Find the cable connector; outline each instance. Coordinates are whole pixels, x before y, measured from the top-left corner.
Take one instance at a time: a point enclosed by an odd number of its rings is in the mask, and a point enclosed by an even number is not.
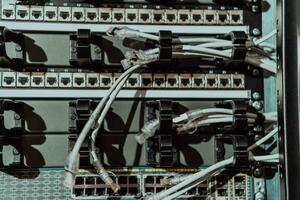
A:
[[[112,27],[108,29],[106,33],[108,36],[112,36],[117,37],[123,40],[126,38],[136,38],[140,37],[141,32],[137,30],[131,29],[127,27]]]
[[[125,70],[135,65],[146,65],[146,64],[154,62],[158,60],[159,55],[157,54],[149,54],[148,51],[137,50],[139,51],[133,51],[129,52],[129,51],[125,53],[125,59],[120,62]],[[151,51],[150,49],[149,51]]]

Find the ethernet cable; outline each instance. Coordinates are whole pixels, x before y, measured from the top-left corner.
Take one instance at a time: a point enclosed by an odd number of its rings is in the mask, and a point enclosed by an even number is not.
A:
[[[87,135],[91,129],[95,124],[96,120],[108,99],[110,95],[114,92],[116,88],[123,79],[125,77],[137,68],[139,67],[135,66],[134,67],[129,69],[119,77],[119,78],[112,86],[108,91],[106,95],[102,98],[100,102],[95,109],[91,115],[89,119],[83,128],[72,150],[68,156],[66,162],[65,168],[66,172],[64,184],[66,185],[64,186],[71,187],[74,183],[74,176],[78,170],[79,165],[78,160],[79,151]]]
[[[251,151],[257,147],[261,145],[271,138],[276,134],[278,133],[278,128],[276,128],[262,138],[250,146],[248,147],[248,151]]]
[[[188,185],[194,183],[195,181],[199,182],[203,181],[217,172],[234,163],[234,159],[232,156],[231,158],[221,161],[201,171],[191,175],[182,182],[168,189],[158,193],[145,197],[145,200],[161,200],[167,198],[167,197],[175,192],[176,192]]]
[[[261,145],[276,134],[278,133],[278,127],[277,127],[272,130],[272,131],[262,138],[250,146],[248,147],[247,151],[249,152]],[[254,156],[253,159],[257,161],[270,162],[275,163],[279,161],[279,154],[272,154],[274,155],[260,156]],[[188,175],[184,175],[186,176],[180,176],[172,178],[164,179],[161,182],[165,184],[166,185],[173,185],[183,181],[184,180],[190,176]]]
[[[256,46],[263,43],[264,42],[277,34],[277,29],[276,29],[272,31],[266,35],[262,37],[261,38],[254,41],[253,42],[254,45]]]

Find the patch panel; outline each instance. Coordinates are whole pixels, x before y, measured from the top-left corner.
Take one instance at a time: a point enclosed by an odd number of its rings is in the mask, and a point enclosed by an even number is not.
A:
[[[172,74],[167,74],[166,77],[166,87],[169,88],[178,88],[179,86],[179,78],[178,74],[174,74],[176,73]]]
[[[232,86],[232,78],[231,74],[219,74],[218,77],[218,84],[219,84],[218,88],[231,88]]]
[[[178,23],[183,24],[190,24],[191,22],[191,14],[190,10],[186,9],[181,9],[179,10],[178,11]]]
[[[86,22],[98,22],[99,20],[99,9],[95,8],[86,8],[85,11],[85,18]]]
[[[187,74],[183,73],[185,74],[179,74],[179,83],[180,81],[179,87],[182,88],[191,88],[192,84],[192,78],[191,74]]]
[[[206,74],[206,88],[218,88],[218,75],[216,74]]]
[[[165,20],[165,23],[170,24],[176,24],[178,21],[178,13],[176,9],[168,9],[170,10],[166,10],[165,13],[165,18],[164,16]]]
[[[157,10],[153,10],[152,15],[152,21],[154,24],[158,24],[165,23],[165,11],[160,9],[155,9]]]
[[[243,22],[243,11],[241,10],[234,10],[230,11],[230,23],[233,24],[242,24]]]
[[[1,14],[2,19],[9,20],[15,20],[16,17],[15,12],[15,7],[16,6],[12,5],[4,4],[6,5],[2,5],[2,16]]]
[[[103,23],[107,23],[112,21],[112,12],[111,8],[99,8],[99,21]]]
[[[191,10],[191,23],[194,24],[203,24],[204,22],[204,11],[202,10],[198,10],[198,9],[196,10]]]
[[[29,6],[25,5],[16,5],[16,20],[29,20]]]
[[[17,72],[17,87],[30,87],[30,73],[28,72]]]
[[[44,20],[47,21],[57,21],[58,19],[58,11],[57,7],[53,6],[44,6]]]
[[[51,88],[53,88],[58,87],[59,83],[58,84],[59,80],[59,77],[58,73],[52,72],[49,72],[45,73],[45,86]]]
[[[192,77],[192,84],[193,88],[205,88],[206,84],[206,78],[205,74],[193,74]]]
[[[150,23],[148,24],[152,23],[152,10],[148,9],[139,9],[139,23]]]
[[[73,87],[78,88],[82,88],[86,87],[86,74],[84,73],[73,73],[72,78],[73,76]]]
[[[138,13],[138,9],[126,9],[125,12],[125,17],[126,15],[125,21],[128,23],[137,23],[138,21],[139,14]]]
[[[207,24],[217,24],[218,20],[217,19],[217,11],[215,10],[205,10],[204,13],[204,23]]]
[[[218,19],[218,24],[230,24],[230,12],[225,10],[221,10],[223,11],[218,11],[217,15]]]
[[[35,21],[43,21],[44,19],[44,8],[41,6],[31,6],[30,9],[30,20]]]
[[[72,17],[71,14],[71,7],[58,7],[58,21],[65,22],[70,22]]]
[[[113,83],[114,79],[113,81],[113,74],[111,73],[101,73],[100,76],[100,87],[105,88],[106,88],[110,87]]]
[[[91,88],[95,88],[99,87],[99,78],[100,78],[98,73],[88,73],[86,74],[87,80],[87,87]]]
[[[112,22],[115,23],[124,23],[125,21],[125,9],[121,8],[113,8],[112,11]]]
[[[233,74],[232,77],[232,87],[235,88],[244,88],[245,86],[245,76],[242,74]]]
[[[72,7],[72,22],[84,22],[85,20],[85,8],[81,7]]]
[[[166,86],[166,78],[165,74],[154,74],[153,77],[153,87],[156,88],[165,88]]]
[[[16,85],[16,72],[2,72],[2,87],[15,87]]]
[[[141,87],[144,88],[151,88],[153,85],[153,78],[152,74],[148,73],[142,73],[141,76]]]
[[[45,85],[44,77],[44,73],[40,72],[33,72],[32,71],[30,80],[31,87],[44,87]]]
[[[131,88],[139,88],[141,84],[140,83],[140,78],[141,80],[140,74],[134,73],[136,74],[132,74],[128,79],[126,85],[126,87]]]
[[[67,73],[68,72],[64,73],[59,73],[59,87],[64,88],[68,88],[72,87],[72,73]]]

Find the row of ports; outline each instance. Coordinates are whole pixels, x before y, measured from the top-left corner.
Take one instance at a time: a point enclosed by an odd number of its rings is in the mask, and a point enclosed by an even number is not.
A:
[[[3,5],[2,10],[2,19],[13,20],[51,21],[70,22],[91,22],[98,23],[96,22],[105,23],[132,23],[155,24],[243,24],[243,10],[201,10],[197,9],[193,10],[185,9],[154,9],[110,8],[95,8],[73,7],[40,6],[10,5]]]
[[[60,73],[50,72],[45,73],[35,72],[30,73],[22,72],[2,72],[2,76],[0,75],[0,86],[5,87],[13,87],[52,88],[108,88],[117,80],[121,73],[70,73],[64,72]],[[124,87],[129,88],[187,88],[209,88],[232,89],[245,88],[245,78],[243,74],[196,74],[185,73],[179,74],[175,73],[165,74],[158,73],[153,74],[149,73],[133,73],[128,79]]]
[[[73,189],[72,191],[72,195],[76,197],[87,196],[115,196],[113,197],[130,196],[139,197],[141,196],[140,185],[140,178],[136,176],[120,176],[112,177],[120,186],[121,189],[116,193],[113,192],[107,185],[103,183],[99,176],[77,176],[75,180],[75,184]]]
[[[106,185],[102,182],[99,176],[95,175],[81,175],[77,176],[75,180],[75,184],[72,190],[72,196],[80,198],[85,197],[106,197],[108,196],[117,198],[118,197],[140,197],[146,194],[153,193],[157,193],[166,190],[172,186],[165,186],[161,184],[161,180],[171,176],[170,174],[141,174],[133,175],[135,174],[127,175],[117,175],[112,177],[120,186],[121,189],[116,193],[115,193]],[[211,177],[208,181],[204,181],[194,188],[182,195],[182,198],[189,197],[197,197],[197,199],[201,199],[209,196],[213,196],[219,199],[226,199],[231,198],[236,200],[243,199],[249,199],[247,194],[249,193],[250,183],[250,178],[246,175],[242,174],[238,174],[233,176],[221,175],[215,177]],[[236,184],[240,185],[237,189]]]

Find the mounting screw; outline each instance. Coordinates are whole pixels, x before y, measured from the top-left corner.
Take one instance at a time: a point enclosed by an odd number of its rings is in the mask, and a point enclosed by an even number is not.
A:
[[[255,100],[259,100],[261,97],[260,93],[256,92],[255,91],[252,95],[252,96]]]
[[[19,45],[17,45],[16,44],[15,49],[17,52],[21,52],[22,51],[22,47]]]
[[[258,167],[253,170],[253,175],[258,178],[262,176],[263,174],[262,168]]]
[[[71,48],[71,52],[74,53],[78,52],[77,51],[76,47],[72,46]]]
[[[255,27],[252,31],[253,35],[255,36],[259,36],[261,33],[260,29],[256,28]]]
[[[101,53],[101,49],[98,47],[97,46],[94,50],[95,53],[97,54]]]
[[[21,118],[19,114],[14,114],[14,119],[16,120],[20,120]]]
[[[259,101],[255,101],[252,103],[252,107],[258,111],[259,111],[263,108],[263,104]]]

